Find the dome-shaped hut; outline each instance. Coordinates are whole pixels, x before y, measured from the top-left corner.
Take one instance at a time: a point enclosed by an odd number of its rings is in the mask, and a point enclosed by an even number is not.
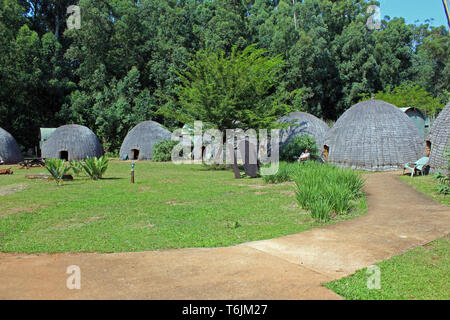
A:
[[[24,160],[19,147],[16,141],[11,134],[4,130],[5,129],[0,128],[0,164],[16,164]]]
[[[338,120],[325,138],[325,148],[328,153],[328,161],[339,166],[368,171],[384,171],[400,169],[408,162],[416,161],[423,156],[425,144],[415,124],[398,108],[381,100],[369,100],[358,103],[346,111]]]
[[[446,168],[445,166],[448,160],[445,156],[445,152],[450,151],[450,101],[445,108],[440,113],[434,122],[430,134],[431,150],[430,159],[429,163],[431,168],[431,173],[435,172],[439,169],[446,172]]]
[[[123,142],[120,151],[120,159],[143,160],[151,160],[152,158],[153,148],[156,143],[163,140],[171,139],[171,133],[160,124],[154,121],[145,121],[136,126],[128,133]]]
[[[323,121],[313,115],[303,112],[293,112],[288,115],[280,119],[279,122],[293,124],[286,129],[281,129],[280,135],[281,145],[284,145],[297,135],[307,134],[313,137],[316,141],[319,150],[323,149],[323,143],[326,135],[329,129],[328,125]]]
[[[89,128],[79,125],[71,124],[62,126],[56,129],[42,145],[42,158],[53,158],[69,160],[83,160],[89,157],[100,157],[104,155],[104,150],[97,137]]]

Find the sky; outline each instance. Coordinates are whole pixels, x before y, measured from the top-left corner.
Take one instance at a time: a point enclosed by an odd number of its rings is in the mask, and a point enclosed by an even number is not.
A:
[[[434,22],[430,23],[430,25],[435,26],[443,25],[448,27],[447,19],[446,17],[442,0],[378,0],[380,3],[381,17],[387,16],[394,17],[401,17],[405,18],[407,24],[414,24],[416,20],[420,20],[420,23],[425,23],[425,19],[434,18]],[[450,1],[448,1],[448,2],[450,6]]]

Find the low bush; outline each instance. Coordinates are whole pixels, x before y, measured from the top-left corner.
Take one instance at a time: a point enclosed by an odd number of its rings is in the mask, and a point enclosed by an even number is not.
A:
[[[296,193],[299,205],[305,209],[311,211],[311,215],[318,221],[328,221],[333,213],[342,215],[347,213],[351,207],[352,201],[362,195],[362,189],[364,182],[359,174],[348,169],[342,169],[326,164],[320,164],[316,162],[306,162],[298,165],[293,175],[294,180],[297,188]]]
[[[307,134],[301,134],[303,135],[298,135],[291,139],[290,139],[288,143],[281,148],[280,153],[280,159],[283,161],[292,162],[297,161],[300,155],[307,149],[311,155],[311,159],[318,159],[320,156],[318,147],[316,142],[314,138]]]
[[[99,158],[95,157],[91,158],[87,158],[84,162],[85,163],[81,162],[81,165],[83,169],[84,173],[85,173],[93,180],[97,180],[102,178],[106,171],[108,167],[109,161],[107,157],[103,156]]]
[[[64,175],[70,170],[70,166],[66,166],[66,162],[65,160],[57,159],[46,159],[45,163],[45,167],[49,173],[50,173],[57,184],[57,185],[61,185]]]
[[[171,156],[173,148],[180,142],[169,140],[164,140],[158,142],[154,145],[153,150],[152,160],[156,162],[164,162],[171,161],[172,156]]]

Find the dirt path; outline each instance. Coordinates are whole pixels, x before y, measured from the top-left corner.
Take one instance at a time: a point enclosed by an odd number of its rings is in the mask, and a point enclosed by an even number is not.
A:
[[[365,267],[441,237],[450,232],[450,208],[437,203],[416,191],[398,179],[395,173],[367,174],[366,191],[368,195],[368,215],[322,228],[276,239],[253,242],[226,248],[169,250],[137,253],[95,254],[20,255],[0,254],[0,299],[340,299],[337,295],[320,284],[345,276]],[[66,270],[69,265],[78,265],[81,270],[81,290],[69,290],[66,286],[67,277]]]

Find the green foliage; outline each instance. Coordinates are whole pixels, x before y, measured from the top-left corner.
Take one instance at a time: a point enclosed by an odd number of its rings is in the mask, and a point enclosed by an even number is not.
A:
[[[311,159],[315,159],[319,158],[319,150],[316,142],[314,138],[307,134],[302,134],[294,137],[295,138],[290,139],[288,143],[282,147],[280,157],[282,161],[292,162],[297,161],[300,155],[307,149],[311,155]]]
[[[318,221],[324,222],[329,220],[333,213],[340,215],[347,214],[352,205],[352,201],[361,196],[361,192],[364,182],[360,175],[348,169],[342,169],[325,164],[320,164],[316,162],[300,163],[293,175],[297,188],[296,194],[299,205],[303,208],[310,210],[312,216]]]
[[[289,162],[279,162],[279,167],[277,173],[273,175],[268,175],[262,176],[263,181],[266,183],[274,184],[281,183],[293,180],[293,176],[295,172],[299,165],[297,162],[293,163]],[[268,166],[270,165],[265,165]]]
[[[395,88],[388,87],[383,91],[379,92],[374,95],[374,98],[388,102],[400,108],[407,107],[417,107],[424,111],[428,115],[434,115],[444,108],[444,105],[440,103],[439,99],[435,98],[428,92],[425,89],[414,83],[409,82],[405,82]],[[363,100],[369,100],[372,96],[369,94],[363,94]]]
[[[108,167],[109,161],[105,156],[103,156],[99,158],[95,157],[87,158],[81,165],[85,174],[89,176],[92,180],[97,180],[102,178],[106,171]]]
[[[156,162],[164,162],[171,161],[171,156],[173,148],[180,142],[169,140],[164,140],[156,143],[153,148],[152,155],[152,160]]]
[[[246,47],[242,52],[234,46],[229,57],[224,51],[215,52],[200,50],[187,65],[185,70],[178,73],[182,84],[178,86],[177,91],[182,112],[178,115],[180,120],[186,123],[198,120],[215,124],[219,131],[238,127],[245,130],[250,128],[254,129],[267,128],[281,116],[290,111],[289,107],[278,101],[274,89],[281,79],[284,63],[281,56],[270,57],[265,49],[257,49],[255,45]]]
[[[72,170],[75,176],[79,176],[80,174],[80,173],[84,172],[83,165],[80,160],[73,160],[69,162],[70,169]]]
[[[139,122],[152,119],[172,130],[186,123],[185,119],[208,119],[221,129],[235,127],[270,128],[272,121],[292,109],[305,111],[325,119],[335,120],[364,94],[386,92],[407,82],[414,82],[442,104],[447,103],[450,84],[450,50],[449,33],[446,26],[432,27],[428,24],[407,25],[402,18],[383,19],[381,30],[372,31],[366,28],[368,6],[375,1],[357,0],[316,0],[194,1],[122,0],[108,1],[86,0],[32,1],[0,0],[0,126],[12,134],[25,149],[36,147],[40,127],[56,127],[70,122],[88,126],[97,134],[108,153],[117,151],[126,133]],[[81,29],[66,30],[67,7],[73,4],[80,6],[82,14]],[[421,104],[423,92],[414,90],[402,96],[415,98],[415,104]],[[431,114],[441,107],[427,98],[424,103]]]
[[[65,160],[57,159],[46,159],[45,163],[45,167],[50,174],[51,174],[57,185],[61,185],[63,180],[64,175],[70,170],[70,166],[66,166],[66,162]]]

